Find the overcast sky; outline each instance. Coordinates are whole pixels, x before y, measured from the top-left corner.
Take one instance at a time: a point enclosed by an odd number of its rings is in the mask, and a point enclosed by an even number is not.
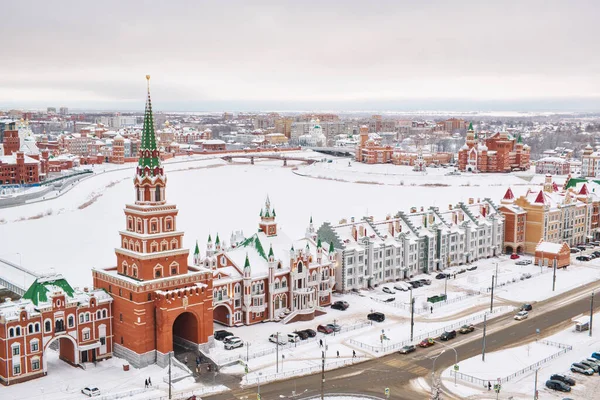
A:
[[[34,1],[21,0],[2,2],[1,11],[0,107],[24,107],[67,106],[71,108],[142,109],[146,74],[152,74],[151,86],[155,109],[190,111],[212,110],[375,109],[398,110],[420,108],[454,110],[502,107],[506,109],[533,108],[600,109],[600,44],[598,32],[600,1],[469,0],[317,1],[298,0],[274,2],[178,0],[162,1]]]

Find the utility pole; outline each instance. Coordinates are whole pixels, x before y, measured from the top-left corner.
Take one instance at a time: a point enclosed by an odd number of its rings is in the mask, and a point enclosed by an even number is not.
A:
[[[496,283],[498,279],[498,264],[496,261],[495,277]]]
[[[448,276],[446,273],[445,286],[445,290],[444,295],[445,293],[446,300],[447,302],[447,288]]]
[[[537,400],[538,398],[537,384],[538,380],[538,372],[539,368],[535,370],[535,378],[534,395],[534,400]]]
[[[486,340],[486,326],[487,314],[488,313],[484,314],[483,333],[483,342],[482,357],[482,361],[485,362],[485,358]]]
[[[322,351],[322,370],[321,389],[321,400],[324,400],[324,392],[325,374],[325,351]]]
[[[276,340],[276,373],[280,372],[279,371],[279,358],[278,354],[279,342],[279,332],[277,332],[276,335],[277,335]]]
[[[492,276],[491,294],[490,312],[491,314],[493,311],[493,306],[494,292],[495,280],[495,276]]]
[[[594,302],[594,293],[592,290],[591,301],[590,314],[589,331],[589,335],[591,338],[592,334],[593,320]]]
[[[170,351],[169,356],[169,361],[168,376],[169,380],[168,397],[170,399],[172,399],[172,395],[171,374],[171,357],[172,353]]]
[[[556,276],[557,262],[556,258],[554,258],[553,267],[553,284],[552,291],[555,291]]]
[[[410,332],[410,339],[411,343],[413,341],[414,325],[414,306],[415,300],[412,295],[412,289],[411,291],[411,296],[410,300],[411,306],[411,313]]]

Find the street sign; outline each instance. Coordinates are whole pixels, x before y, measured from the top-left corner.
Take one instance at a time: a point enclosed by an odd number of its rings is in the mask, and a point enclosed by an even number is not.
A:
[[[455,366],[454,364],[454,369],[455,371],[459,371],[459,366],[457,363]]]
[[[390,393],[390,389],[389,388],[385,388],[385,395],[389,395]]]

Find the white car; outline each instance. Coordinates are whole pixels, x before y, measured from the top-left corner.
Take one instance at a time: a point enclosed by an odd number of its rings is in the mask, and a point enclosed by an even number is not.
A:
[[[91,397],[100,396],[101,392],[100,391],[97,387],[93,386],[88,386],[81,390],[81,392],[89,397]]]
[[[291,343],[299,342],[301,339],[299,335],[295,333],[288,333],[287,336],[288,341]]]
[[[409,289],[409,286],[403,282],[398,282],[394,285],[394,289],[401,291],[408,291],[412,289],[412,285]]]
[[[227,350],[231,350],[235,348],[242,347],[244,343],[242,339],[238,337],[234,337],[236,338],[229,339],[224,345],[224,348]]]
[[[284,334],[278,334],[280,335],[275,334],[271,334],[269,338],[269,341],[283,345],[287,344],[287,336]]]
[[[516,320],[523,320],[528,318],[528,312],[526,311],[522,311],[518,313],[517,313],[514,318]]]
[[[389,288],[384,286],[382,289],[383,292],[389,294],[394,294],[396,293]]]

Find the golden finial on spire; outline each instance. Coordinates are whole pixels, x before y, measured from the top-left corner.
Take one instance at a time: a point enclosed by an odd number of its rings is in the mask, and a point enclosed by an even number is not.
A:
[[[150,75],[146,75],[147,83],[148,91],[149,93],[149,85]]]

